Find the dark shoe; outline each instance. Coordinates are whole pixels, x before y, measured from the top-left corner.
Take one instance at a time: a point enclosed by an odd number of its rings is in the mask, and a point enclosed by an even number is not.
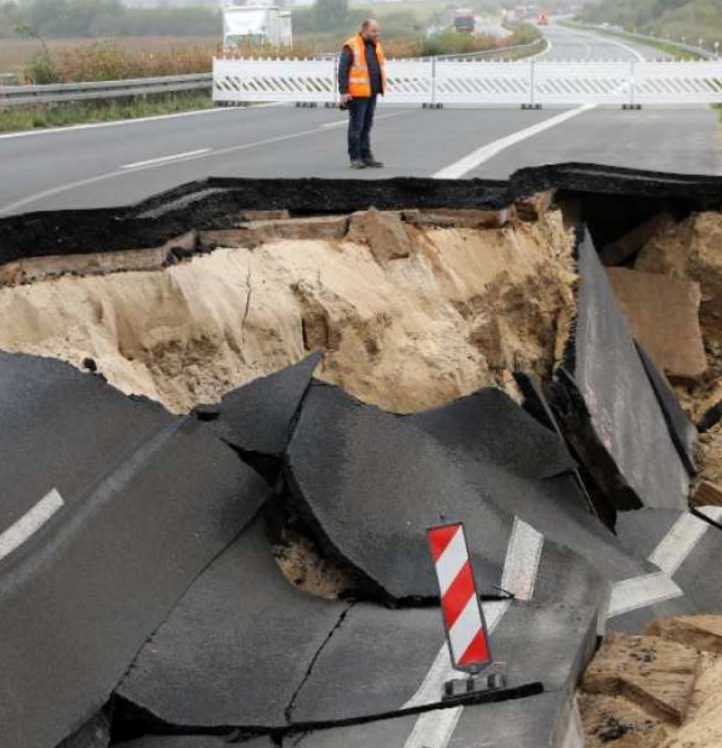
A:
[[[363,161],[366,167],[371,168],[384,168],[384,163],[377,160],[371,155],[364,158]]]
[[[367,168],[367,163],[361,160],[353,160],[355,161],[351,161],[350,168],[353,169],[363,169]]]

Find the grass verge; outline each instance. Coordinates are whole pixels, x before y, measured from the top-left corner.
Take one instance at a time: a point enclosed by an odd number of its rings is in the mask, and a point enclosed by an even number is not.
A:
[[[73,102],[12,107],[0,109],[0,132],[10,132],[31,130],[137,118],[212,108],[213,103],[210,91],[194,91],[186,93],[158,94],[139,97],[92,102]]]

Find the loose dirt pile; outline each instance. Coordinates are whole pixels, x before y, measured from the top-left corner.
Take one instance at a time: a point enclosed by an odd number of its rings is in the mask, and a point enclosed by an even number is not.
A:
[[[4,276],[8,284],[0,290],[0,348],[61,358],[78,367],[96,370],[122,392],[148,396],[175,412],[186,412],[199,403],[214,402],[229,390],[302,359],[311,349],[325,352],[317,375],[365,401],[401,413],[437,406],[491,383],[515,393],[511,370],[520,369],[548,376],[565,342],[574,311],[571,239],[557,210],[520,217],[471,211],[430,215],[370,212],[349,217],[301,222],[291,220],[257,221],[200,237],[201,254],[186,251],[169,255],[167,248],[137,253],[144,271],[108,272],[109,261],[56,258],[39,269],[15,268]],[[64,262],[74,275],[61,277]],[[53,273],[43,271],[54,262]]]
[[[584,677],[579,695],[579,702],[588,748],[612,745],[616,748],[718,748],[722,743],[722,616],[701,615],[672,619],[661,619],[651,624],[644,636],[609,635]]]

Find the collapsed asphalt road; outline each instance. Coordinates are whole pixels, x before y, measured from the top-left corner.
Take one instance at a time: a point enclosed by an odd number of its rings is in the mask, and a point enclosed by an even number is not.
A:
[[[696,489],[693,423],[665,378],[663,354],[640,349],[598,255],[661,211],[672,210],[678,223],[722,202],[722,182],[573,166],[525,172],[507,183],[365,183],[352,196],[317,181],[309,204],[294,183],[226,182],[192,185],[122,212],[31,215],[0,221],[0,306],[14,316],[1,330],[0,398],[3,421],[0,532],[0,744],[21,748],[213,748],[233,740],[252,746],[443,748],[449,746],[581,746],[584,740],[574,693],[603,631],[640,632],[657,617],[722,610],[722,594],[710,574],[722,550],[719,506],[688,507]],[[441,703],[442,684],[452,676],[425,539],[426,526],[442,521],[464,521],[496,659],[507,663],[508,687],[459,705]],[[709,294],[701,313],[706,341],[715,329]],[[623,258],[628,268],[649,235]]]

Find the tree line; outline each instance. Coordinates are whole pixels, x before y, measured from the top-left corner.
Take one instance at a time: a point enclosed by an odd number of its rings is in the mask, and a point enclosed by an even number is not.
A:
[[[222,20],[218,9],[195,7],[128,8],[119,0],[27,0],[23,2],[0,2],[0,38],[27,35],[36,35],[47,38],[130,36],[221,36]]]

